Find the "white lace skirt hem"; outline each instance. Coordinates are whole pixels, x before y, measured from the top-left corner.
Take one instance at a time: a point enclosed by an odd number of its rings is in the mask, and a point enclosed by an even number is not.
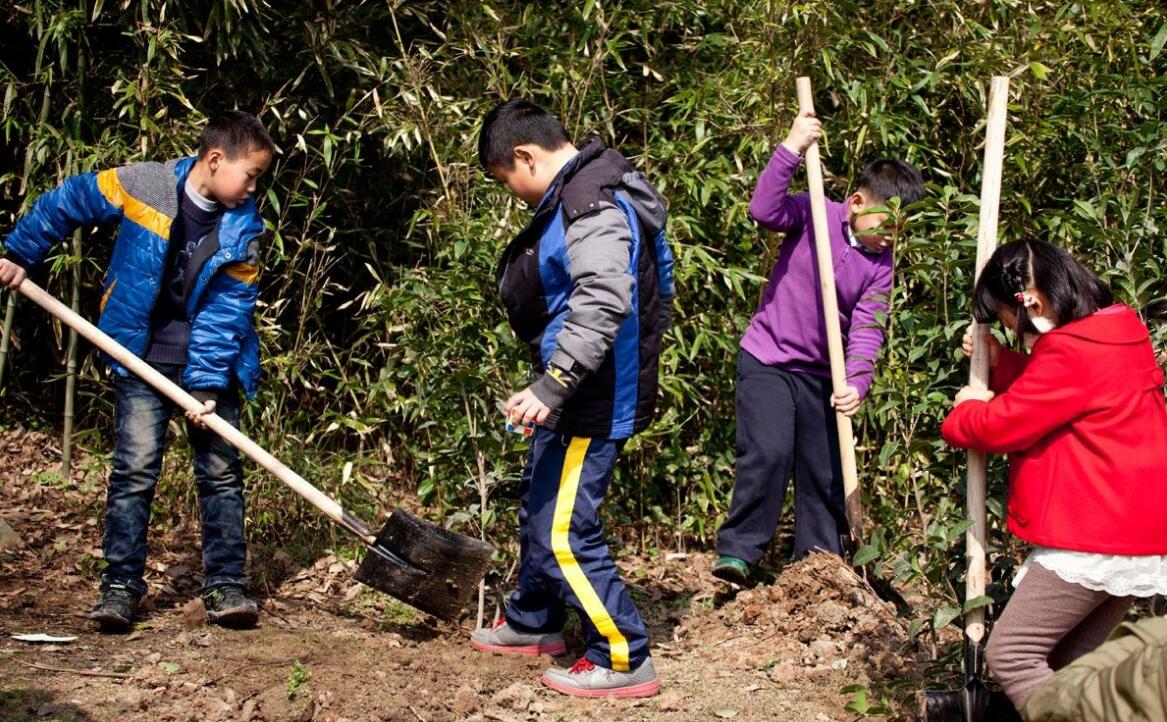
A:
[[[1015,587],[1019,585],[1029,568],[1035,563],[1054,573],[1064,581],[1082,586],[1095,591],[1103,591],[1114,596],[1150,597],[1156,595],[1167,595],[1167,555],[1132,556],[1110,555],[1037,547],[1029,555],[1014,577],[1013,583]]]

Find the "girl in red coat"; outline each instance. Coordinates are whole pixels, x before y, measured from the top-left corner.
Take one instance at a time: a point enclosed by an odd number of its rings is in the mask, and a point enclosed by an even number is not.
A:
[[[1133,598],[1167,593],[1167,410],[1163,395],[1164,374],[1156,362],[1148,331],[1132,308],[1113,303],[1110,292],[1099,278],[1062,249],[1039,241],[1020,241],[1000,246],[986,265],[975,288],[974,317],[983,324],[998,320],[1015,334],[1028,353],[1009,351],[987,334],[992,372],[989,391],[963,387],[941,429],[946,442],[955,447],[1009,455],[1008,523],[1009,530],[1036,546],[1014,578],[1016,589],[995,626],[986,651],[992,673],[1019,711],[1032,690],[1060,667],[1099,645],[1130,608]],[[965,335],[964,350],[971,353],[971,335]]]

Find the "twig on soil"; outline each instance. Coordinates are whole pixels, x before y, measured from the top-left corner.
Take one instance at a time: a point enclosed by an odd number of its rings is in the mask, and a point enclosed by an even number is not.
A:
[[[407,708],[417,717],[420,722],[428,722],[412,705]]]
[[[292,623],[285,616],[275,611],[272,607],[272,605],[265,604],[262,608],[263,612],[268,615],[276,618],[289,625]]]
[[[46,671],[75,674],[85,676],[121,679],[129,678],[133,675],[121,673],[93,671],[54,667],[14,659],[11,660],[23,666]]]

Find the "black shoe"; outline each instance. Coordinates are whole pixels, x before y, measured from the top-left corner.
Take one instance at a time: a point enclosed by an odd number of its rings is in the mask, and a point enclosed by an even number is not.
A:
[[[256,603],[247,597],[242,587],[234,584],[220,584],[203,591],[202,595],[208,622],[226,627],[243,628],[254,626],[258,620],[258,608]]]
[[[133,627],[133,620],[139,604],[139,596],[125,585],[115,583],[103,588],[99,602],[88,615],[90,619],[97,622],[102,632],[127,632]]]

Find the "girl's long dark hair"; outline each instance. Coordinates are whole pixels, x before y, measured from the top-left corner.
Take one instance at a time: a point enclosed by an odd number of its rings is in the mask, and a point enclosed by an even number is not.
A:
[[[1101,279],[1062,248],[1042,241],[1027,240],[1008,243],[998,247],[984,268],[975,288],[973,315],[979,323],[990,323],[998,320],[998,310],[1004,305],[1017,313],[1017,333],[1036,333],[1025,307],[1016,296],[1030,287],[1040,290],[1045,296],[1053,310],[1058,326],[1083,318],[1113,303],[1111,291]]]

